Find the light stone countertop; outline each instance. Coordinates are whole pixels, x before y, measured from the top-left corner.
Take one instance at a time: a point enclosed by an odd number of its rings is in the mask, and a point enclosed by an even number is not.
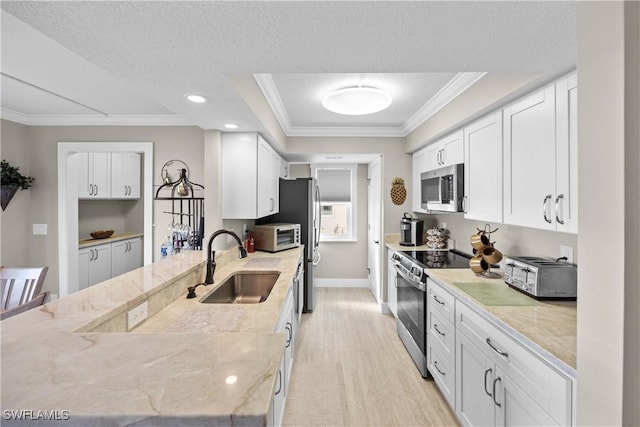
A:
[[[238,307],[225,323],[224,316],[214,316],[217,323],[206,325],[196,323],[201,317],[199,298],[186,300],[186,288],[204,279],[204,252],[187,251],[117,277],[1,322],[1,401],[4,425],[40,425],[35,418],[43,410],[58,416],[58,421],[46,425],[82,426],[167,425],[195,426],[210,425],[266,425],[284,344],[284,335],[273,332],[303,247],[274,254],[256,252],[240,260],[235,249],[217,252],[215,282],[220,283],[228,275],[237,270],[273,270],[282,272],[266,302]],[[193,317],[175,325],[166,323],[162,333],[143,329],[162,324],[159,320],[171,311],[170,306],[183,300],[192,303]],[[126,333],[126,312],[144,301],[148,302],[149,318],[135,329]],[[30,411],[27,421],[6,420],[6,411]],[[226,384],[225,379],[233,375],[238,376],[235,384]],[[197,290],[200,296],[211,290],[201,286]],[[208,305],[208,310],[215,311],[221,307]]]
[[[120,241],[139,237],[143,237],[144,233],[134,233],[130,232],[128,233],[124,233],[114,234],[108,238],[102,239],[95,239],[91,238],[79,240],[79,249],[82,249],[88,247]]]
[[[427,274],[434,279],[456,297],[471,307],[494,325],[515,338],[526,347],[572,378],[576,379],[577,327],[577,301],[540,301],[538,306],[486,306],[452,284],[460,282],[480,282],[497,284],[508,288],[503,278],[503,271],[497,268],[491,271],[500,274],[500,278],[492,279],[477,275],[469,269],[427,269]],[[385,244],[387,248],[396,251],[408,249],[392,241]],[[414,247],[410,250],[421,250],[420,247]]]

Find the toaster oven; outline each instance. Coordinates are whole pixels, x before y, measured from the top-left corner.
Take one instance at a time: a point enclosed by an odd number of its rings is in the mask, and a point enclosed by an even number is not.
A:
[[[301,246],[300,245],[301,240],[300,231],[300,224],[282,223],[270,223],[272,224],[255,225],[253,230],[256,250],[271,252],[276,252]]]
[[[504,281],[511,287],[538,299],[577,299],[577,269],[575,265],[538,257],[505,257]]]

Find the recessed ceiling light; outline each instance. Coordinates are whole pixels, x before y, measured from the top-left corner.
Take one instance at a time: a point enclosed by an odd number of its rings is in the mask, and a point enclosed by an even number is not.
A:
[[[202,103],[206,102],[206,98],[202,96],[193,94],[191,95],[186,95],[187,100],[188,100],[195,103]]]
[[[226,127],[224,128],[233,129],[237,129],[239,125],[231,123],[228,123],[224,125]]]
[[[384,110],[391,104],[392,100],[391,96],[386,92],[376,88],[370,87],[350,87],[337,90],[325,96],[322,102],[323,106],[328,110],[339,114],[350,115],[363,115],[370,114]]]

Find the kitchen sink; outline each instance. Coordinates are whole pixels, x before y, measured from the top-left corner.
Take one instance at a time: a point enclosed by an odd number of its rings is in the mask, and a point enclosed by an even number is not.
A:
[[[266,301],[281,272],[269,271],[245,271],[235,273],[227,278],[214,290],[203,297],[199,302],[211,304],[215,303],[220,304],[256,304]]]

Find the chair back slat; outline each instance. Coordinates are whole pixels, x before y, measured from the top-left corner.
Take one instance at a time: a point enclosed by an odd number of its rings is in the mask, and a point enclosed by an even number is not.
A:
[[[48,267],[36,268],[6,268],[2,267],[0,270],[0,281],[2,289],[2,301],[1,308],[5,310],[24,304],[32,299],[41,292]]]

